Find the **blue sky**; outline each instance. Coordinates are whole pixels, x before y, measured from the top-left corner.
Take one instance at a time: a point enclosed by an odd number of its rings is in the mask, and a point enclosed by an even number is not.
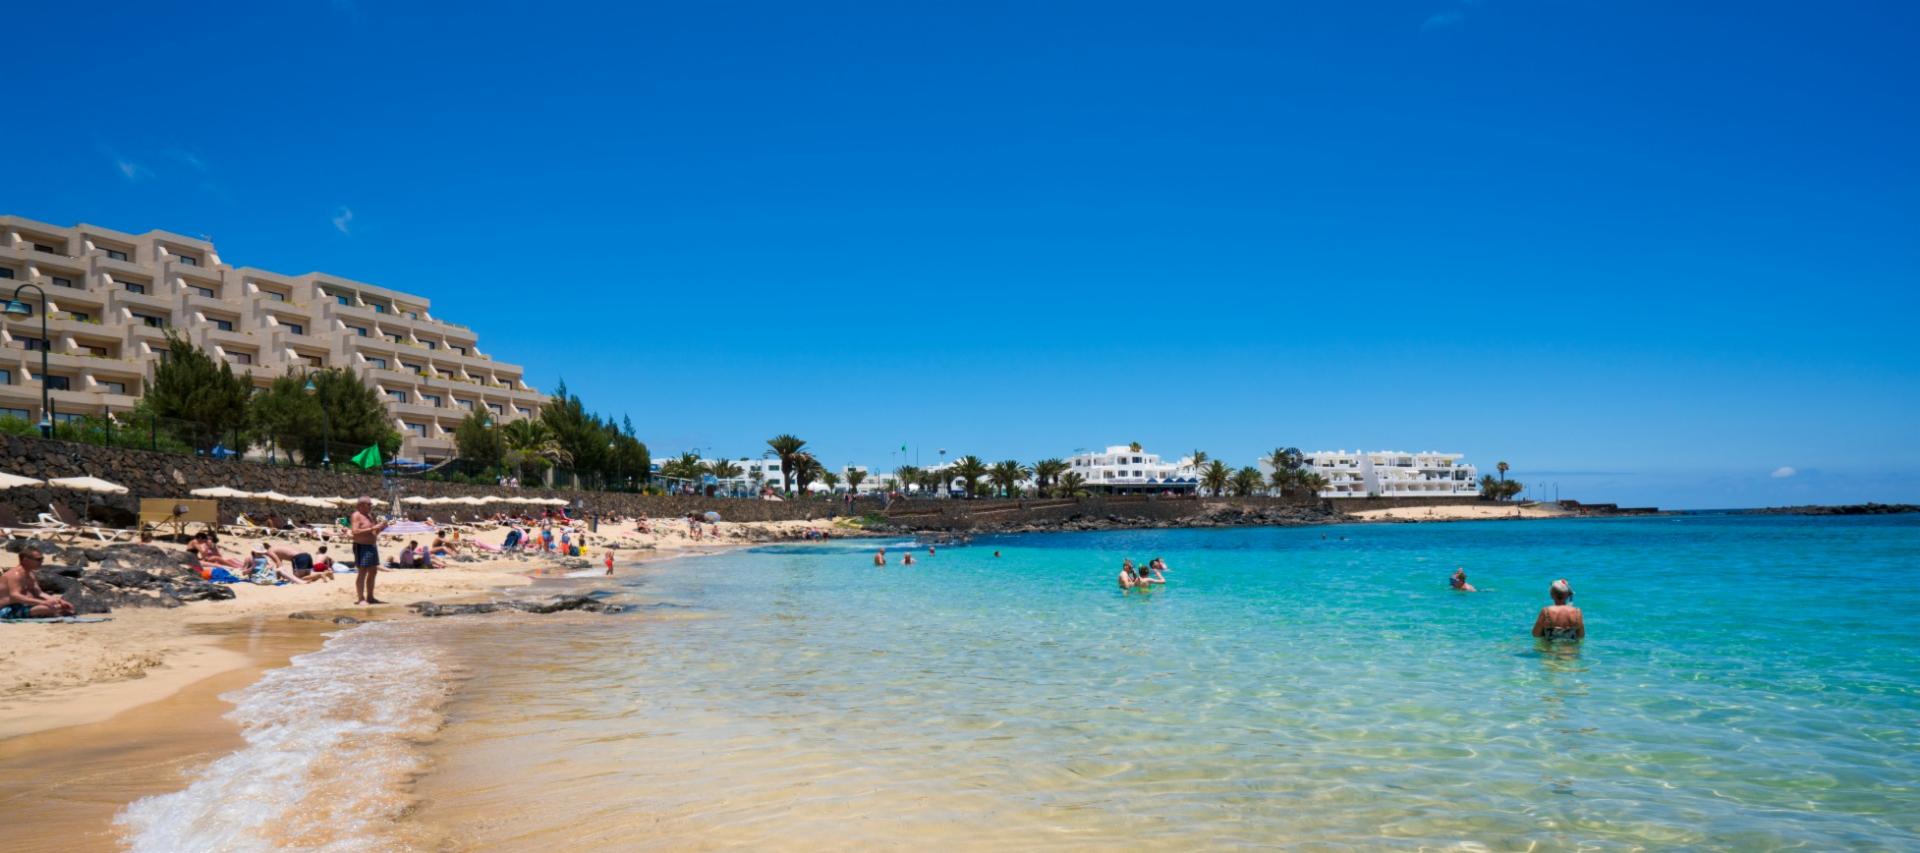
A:
[[[1920,7],[1899,3],[1405,2],[1286,4],[973,3],[915,10],[908,4],[420,4],[317,2],[12,9],[8,72],[16,119],[1,137],[0,210],[46,220],[210,235],[227,261],[295,273],[318,269],[421,294],[548,390],[562,377],[597,410],[630,413],[656,455],[692,448],[753,455],[778,431],[809,438],[828,463],[898,464],[898,446],[1028,460],[1133,439],[1172,456],[1197,446],[1237,463],[1278,445],[1456,450],[1583,499],[1689,507],[1920,498],[1920,51]]]

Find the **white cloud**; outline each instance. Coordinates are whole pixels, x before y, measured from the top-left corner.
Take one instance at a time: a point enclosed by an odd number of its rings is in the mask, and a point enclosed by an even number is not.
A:
[[[336,230],[345,235],[350,235],[350,228],[354,215],[350,208],[342,206],[335,215],[331,217],[331,221]]]
[[[123,158],[115,158],[115,166],[126,180],[133,181],[151,174],[144,166]]]
[[[1422,25],[1422,30],[1434,30],[1453,26],[1461,22],[1465,16],[1463,12],[1455,10],[1451,10],[1431,14]]]
[[[1776,469],[1771,473],[1771,477],[1779,479],[1794,477],[1798,473],[1795,468],[1788,466],[1783,466]]]

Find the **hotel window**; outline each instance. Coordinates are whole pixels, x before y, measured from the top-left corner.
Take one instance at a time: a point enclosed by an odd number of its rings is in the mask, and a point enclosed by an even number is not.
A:
[[[305,335],[305,330],[303,324],[290,323],[285,324],[290,333],[296,335]]]
[[[450,349],[461,356],[465,356],[469,355],[469,349],[463,346],[450,346]]]
[[[532,411],[525,407],[516,407],[516,412],[523,417],[532,417]]]
[[[153,328],[166,328],[168,324],[167,318],[154,315],[136,313],[132,315],[134,319],[141,321],[146,327]]]
[[[182,265],[198,267],[200,263],[196,257],[188,255],[176,255],[178,260]]]
[[[309,365],[313,367],[323,367],[323,359],[318,356],[304,356],[304,361]]]
[[[102,381],[98,383],[102,390],[108,393],[122,395],[127,393],[126,383],[114,381]]]
[[[11,371],[8,369],[0,369],[0,385],[12,385]]]
[[[347,328],[358,336],[363,337],[369,336],[369,333],[367,329],[363,327],[349,326]]]
[[[464,410],[471,411],[474,409],[474,404],[472,400],[467,400],[461,399],[455,401],[458,407]]]
[[[0,279],[6,279],[10,280],[15,278],[15,272],[10,268],[4,267],[0,267]]]
[[[232,321],[220,319],[215,319],[212,321],[217,330],[231,332],[234,328]]]
[[[283,303],[287,301],[286,295],[275,291],[265,290],[262,293],[268,301]]]
[[[108,258],[112,260],[125,262],[129,260],[129,256],[125,252],[112,249],[108,249],[104,251]]]
[[[438,343],[433,341],[421,341],[421,344],[430,351],[438,349]]]
[[[236,364],[249,365],[253,363],[253,355],[243,352],[228,353],[230,361]]]
[[[14,408],[0,408],[0,417],[16,418],[22,420],[30,420],[30,410]]]
[[[57,423],[79,425],[84,424],[84,419],[89,416],[82,413],[62,413],[56,412],[53,417],[53,421]]]
[[[147,293],[147,289],[144,284],[132,282],[121,282],[125,291],[136,294],[143,294]]]
[[[367,361],[370,366],[379,369],[386,369],[388,366],[386,359],[378,357],[368,357]]]
[[[335,295],[334,298],[337,304],[345,306],[352,306],[352,300],[350,296],[344,295]]]
[[[83,312],[68,312],[68,318],[75,321],[85,323],[91,321],[90,314]]]
[[[46,386],[49,390],[58,391],[67,391],[71,390],[71,382],[69,377],[56,375],[48,375],[44,377]]]
[[[401,362],[401,366],[404,370],[417,373],[422,372],[424,368],[420,365],[411,363]]]
[[[426,394],[422,394],[421,399],[426,404],[435,407],[442,407],[442,399],[439,395]]]
[[[384,335],[385,339],[388,341],[396,344],[401,342],[401,335],[389,333]]]
[[[504,407],[498,404],[488,404],[487,408],[496,416],[504,416]]]
[[[407,430],[414,435],[421,437],[425,437],[428,433],[425,424],[405,423]]]
[[[213,289],[192,285],[187,288],[197,295],[212,299],[217,297],[216,293]]]
[[[395,390],[397,391],[389,391],[388,394],[394,401],[404,403],[408,402],[407,392]]]
[[[456,381],[455,375],[450,371],[443,371],[439,371],[439,376],[443,379],[451,381]]]
[[[109,352],[107,348],[103,346],[83,345],[81,347],[85,354],[95,357],[102,358],[109,357]]]
[[[39,252],[51,254],[58,254],[53,246],[47,244],[35,243],[33,246],[34,250]]]
[[[377,314],[384,314],[389,313],[389,309],[386,305],[378,303],[371,303],[369,307]]]
[[[54,286],[70,288],[74,287],[73,279],[57,276],[51,276],[51,282]]]

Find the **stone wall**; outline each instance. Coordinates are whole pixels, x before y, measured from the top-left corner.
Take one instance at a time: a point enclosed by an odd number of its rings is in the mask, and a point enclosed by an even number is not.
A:
[[[1513,506],[1514,502],[1503,502],[1472,496],[1439,496],[1435,497],[1366,497],[1329,499],[1328,503],[1342,513],[1411,507],[1451,506],[1464,505]]]
[[[714,510],[730,521],[762,521],[831,518],[848,513],[844,500],[772,501],[537,489],[508,490],[495,487],[436,482],[402,477],[386,481],[375,475],[284,466],[0,435],[0,471],[39,479],[90,476],[127,486],[129,495],[107,495],[41,487],[0,491],[0,504],[12,509],[19,521],[30,522],[57,500],[84,517],[119,526],[133,526],[140,498],[186,498],[194,488],[225,486],[249,492],[275,491],[292,496],[370,496],[385,500],[387,483],[402,495],[439,497],[498,495],[576,500],[585,513],[670,517]],[[340,513],[262,500],[220,500],[220,516],[229,520],[243,513],[275,512],[298,522],[326,522]],[[482,508],[436,505],[416,509],[442,519],[451,514],[472,515]],[[860,499],[853,503],[852,515],[880,512],[884,503],[878,499]]]

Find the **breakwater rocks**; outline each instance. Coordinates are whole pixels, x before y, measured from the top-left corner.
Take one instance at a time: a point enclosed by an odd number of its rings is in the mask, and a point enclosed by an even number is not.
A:
[[[561,595],[543,599],[521,599],[479,603],[443,604],[432,602],[420,602],[408,605],[414,612],[423,617],[437,617],[491,613],[505,611],[545,614],[567,611],[577,611],[610,614],[622,612],[624,606],[605,602],[591,595]]]
[[[1883,504],[1870,502],[1865,504],[1833,505],[1828,506],[1816,505],[1765,508],[1745,511],[1749,514],[1778,515],[1878,515],[1915,513],[1920,512],[1920,505],[1912,504]]]
[[[110,613],[115,607],[176,607],[194,601],[234,599],[235,592],[227,586],[204,581],[180,564],[176,556],[150,546],[123,544],[97,546],[65,545],[45,540],[10,540],[5,549],[16,554],[30,545],[39,547],[47,561],[35,575],[43,590],[67,598],[80,614]]]

